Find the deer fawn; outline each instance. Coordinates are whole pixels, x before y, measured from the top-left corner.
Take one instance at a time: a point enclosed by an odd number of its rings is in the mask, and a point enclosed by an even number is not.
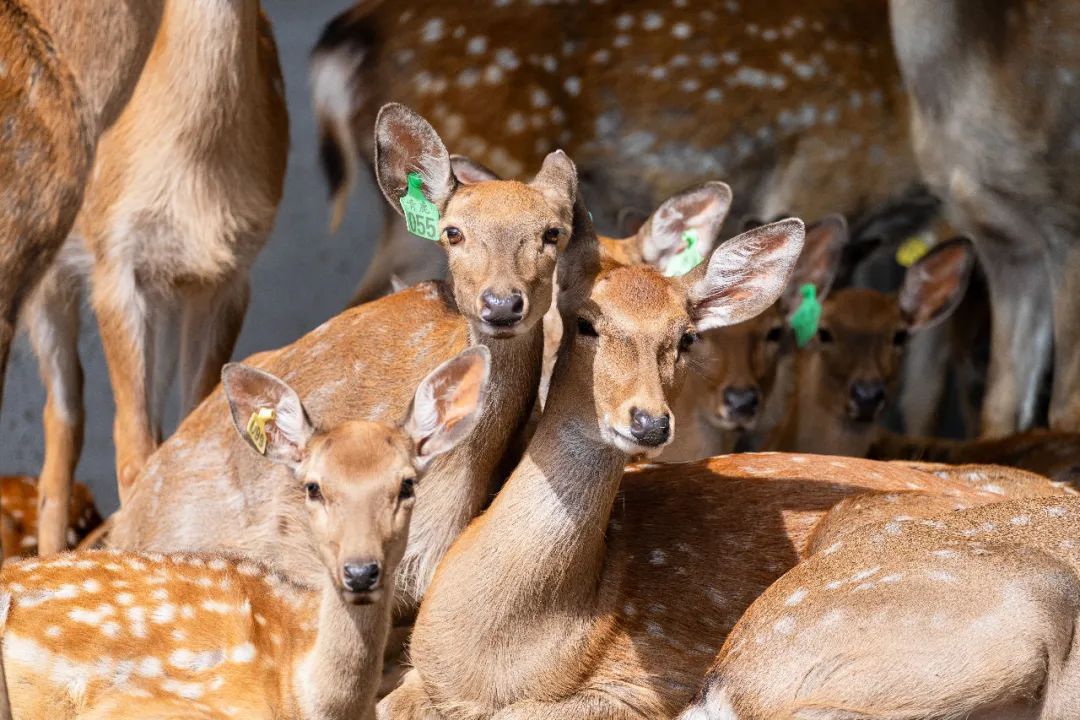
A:
[[[247,271],[270,232],[282,190],[288,141],[288,126],[277,56],[268,22],[260,13],[258,0],[231,0],[210,5],[166,2],[146,65],[122,111],[98,144],[94,176],[68,246],[35,297],[27,320],[49,394],[45,417],[46,460],[41,479],[43,499],[40,542],[43,553],[63,548],[63,518],[82,435],[81,371],[77,354],[79,286],[84,275],[91,276],[92,302],[99,324],[117,407],[114,434],[121,500],[125,502],[138,470],[158,441],[165,397],[179,357],[182,413],[189,410],[215,386],[222,364],[229,359],[246,308],[248,293]]]
[[[546,407],[522,461],[486,511],[467,528],[441,562],[419,611],[409,652],[414,668],[378,709],[382,718],[617,718],[670,716],[686,705],[725,634],[751,600],[798,560],[815,523],[844,496],[877,489],[926,490],[959,496],[984,493],[899,464],[770,454],[725,456],[697,464],[653,465],[622,475],[629,457],[659,453],[678,429],[668,407],[684,372],[695,334],[723,322],[736,323],[770,306],[781,294],[800,250],[803,230],[801,222],[790,220],[757,229],[720,245],[708,263],[686,277],[667,278],[648,266],[623,267],[601,259],[596,241],[573,244],[567,253],[581,277],[560,274],[560,308],[567,328]]]
[[[1080,586],[1077,538],[1080,498],[1021,499],[923,520],[895,518],[810,557],[781,578],[752,605],[730,635],[706,683],[683,720],[778,718],[1072,718],[1080,711],[1080,674],[1077,670],[1074,627]]]
[[[770,449],[864,456],[883,431],[875,421],[895,390],[907,337],[946,318],[961,300],[975,258],[966,240],[957,239],[939,244],[909,268],[900,292],[894,296],[867,289],[849,288],[830,293],[824,301],[817,336],[796,356],[795,389],[785,416],[764,443]]]
[[[434,465],[428,482],[418,490],[420,498],[400,572],[399,593],[411,602],[420,597],[440,557],[487,501],[490,487],[514,435],[531,412],[539,382],[543,348],[542,318],[550,303],[555,268],[571,240],[576,191],[574,166],[563,152],[550,154],[533,182],[496,181],[462,185],[454,175],[447,150],[429,124],[404,106],[388,105],[379,116],[376,161],[386,199],[397,205],[413,172],[421,173],[423,193],[440,209],[439,242],[448,254],[453,286],[430,282],[341,314],[287,347],[255,356],[249,362],[280,375],[307,398],[307,407],[317,424],[332,424],[348,417],[397,420],[406,412],[415,385],[431,368],[470,345],[486,345],[492,353],[493,374],[482,420],[468,439]],[[222,421],[223,394],[216,390],[151,458],[126,505],[117,516],[109,540],[116,547],[167,551],[180,549],[231,550],[271,559],[293,577],[312,565],[308,551],[289,544],[290,524],[262,512],[283,472],[240,450],[239,441]]]
[[[5,180],[0,196],[0,266],[4,269],[0,284],[0,397],[19,312],[51,263],[73,223],[82,199],[84,181],[93,158],[94,116],[67,63],[58,53],[52,37],[38,16],[20,0],[0,1],[0,62],[5,70],[0,76],[0,103],[4,108],[4,118],[0,133],[0,174]]]
[[[8,518],[2,534],[3,553],[5,557],[28,556],[37,554],[38,540],[38,494],[37,483],[33,478],[24,476],[0,476],[0,509]],[[103,522],[90,491],[83,483],[74,483],[72,490],[71,501],[66,522],[65,543],[67,547],[75,547]]]
[[[1080,353],[1078,347],[1077,237],[1080,225],[1072,209],[1080,202],[1075,116],[1080,105],[1080,90],[1073,78],[1080,63],[1080,12],[1073,2],[1052,0],[1033,3],[1005,2],[986,6],[951,0],[891,0],[890,7],[897,55],[912,102],[911,124],[915,151],[927,183],[945,200],[951,223],[973,238],[986,271],[993,311],[991,366],[982,416],[984,434],[998,436],[1030,427],[1035,420],[1038,386],[1053,354],[1054,377],[1050,417],[1053,429],[1080,430]]]
[[[863,215],[918,178],[903,117],[906,105],[892,51],[885,3],[850,0],[757,3],[641,1],[629,6],[579,1],[528,7],[519,4],[461,3],[449,7],[434,0],[409,3],[361,2],[329,23],[312,54],[311,79],[322,140],[322,157],[333,195],[335,226],[350,188],[370,154],[370,138],[377,108],[388,99],[405,102],[440,120],[438,128],[454,147],[506,176],[516,176],[559,145],[578,160],[584,193],[601,229],[615,228],[617,214],[626,207],[654,207],[680,187],[718,177],[735,178],[736,218],[751,214],[771,218],[784,211],[817,218],[835,210]],[[393,273],[410,282],[438,276],[440,256],[412,237],[389,214],[378,250],[356,296],[361,302],[388,291]]]
[[[289,477],[277,487],[268,513],[293,521],[291,542],[308,548],[312,565],[307,583],[281,575],[253,559],[185,554],[166,556],[118,551],[81,553],[9,564],[3,570],[3,655],[12,705],[19,718],[55,717],[58,708],[70,708],[70,717],[235,717],[360,718],[370,714],[391,614],[396,567],[404,551],[419,474],[471,433],[485,400],[490,357],[485,347],[472,347],[438,367],[419,383],[404,425],[350,420],[325,429],[313,426],[297,392],[275,376],[240,364],[226,365],[222,380],[236,430],[253,453],[285,468]]]

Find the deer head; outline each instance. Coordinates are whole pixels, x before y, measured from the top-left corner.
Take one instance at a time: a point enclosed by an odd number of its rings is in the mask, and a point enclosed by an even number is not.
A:
[[[489,371],[489,352],[484,346],[474,346],[436,368],[418,385],[407,419],[398,427],[376,422],[350,421],[324,431],[313,427],[297,393],[280,379],[264,371],[239,364],[228,364],[223,371],[222,378],[234,425],[249,447],[291,471],[292,487],[284,494],[295,508],[303,507],[304,526],[329,576],[348,603],[366,604],[378,601],[394,573],[405,547],[417,482],[433,459],[451,449],[474,429],[486,394]]]
[[[423,195],[439,209],[438,242],[446,250],[453,291],[458,308],[480,332],[497,337],[518,336],[540,321],[551,303],[553,277],[558,256],[570,240],[577,186],[576,167],[562,151],[549,153],[538,174],[528,183],[498,180],[481,175],[468,175],[469,168],[462,162],[454,162],[436,132],[423,118],[402,105],[388,104],[380,111],[376,126],[376,166],[379,185],[388,202],[397,210],[411,173],[419,173]]]

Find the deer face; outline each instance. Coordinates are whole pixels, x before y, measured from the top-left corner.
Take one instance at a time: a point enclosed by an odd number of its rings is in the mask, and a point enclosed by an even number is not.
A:
[[[376,126],[376,164],[379,183],[388,202],[395,208],[406,190],[409,173],[420,174],[423,194],[439,209],[438,241],[447,252],[451,283],[458,308],[479,332],[496,337],[509,337],[522,334],[539,322],[551,303],[553,280],[557,257],[570,240],[577,185],[576,171],[570,159],[559,150],[547,156],[539,173],[531,182],[501,181],[461,163],[455,165],[439,137],[427,122],[402,105],[390,104],[381,110]]]
[[[649,266],[601,268],[577,312],[569,338],[573,359],[570,383],[581,388],[580,396],[590,395],[595,410],[598,439],[631,455],[655,455],[671,441],[675,424],[669,407],[685,374],[689,353],[702,331],[743,322],[768,308],[781,294],[802,245],[803,227],[799,220],[789,220],[750,231],[719,246],[708,263],[683,278],[667,278]],[[553,382],[560,382],[558,368]]]
[[[354,420],[326,430],[317,430],[310,422],[298,395],[284,382],[266,372],[238,364],[227,365],[223,371],[223,382],[236,428],[250,448],[292,471],[290,487],[283,489],[281,506],[273,509],[280,514],[299,518],[307,540],[325,567],[330,580],[348,603],[365,604],[380,600],[390,584],[405,548],[417,484],[432,459],[450,450],[473,430],[486,394],[490,360],[486,347],[472,347],[432,371],[418,386],[409,415],[402,426]]]

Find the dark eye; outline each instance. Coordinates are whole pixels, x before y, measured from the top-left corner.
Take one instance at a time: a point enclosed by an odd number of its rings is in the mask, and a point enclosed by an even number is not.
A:
[[[316,482],[309,482],[305,484],[305,490],[308,500],[315,501],[321,501],[323,498],[320,485]]]
[[[682,335],[679,345],[679,352],[685,352],[698,340],[698,336],[696,333],[688,331]]]
[[[402,480],[399,492],[399,500],[407,500],[413,498],[415,495],[415,478],[406,478]]]
[[[556,244],[561,236],[562,230],[559,228],[549,228],[544,232],[543,241],[546,244]]]
[[[592,323],[585,319],[579,317],[577,321],[577,328],[579,335],[590,337],[598,337],[598,333]]]
[[[463,241],[464,237],[462,232],[457,227],[449,226],[444,231],[447,240],[451,245],[455,245]]]
[[[834,338],[832,332],[825,328],[819,328],[818,333],[818,337],[821,343],[829,343],[833,342]]]
[[[772,343],[776,343],[780,341],[782,337],[783,329],[777,325],[768,330],[765,338],[766,342]]]
[[[893,345],[897,347],[901,347],[906,344],[909,334],[907,330],[899,330],[894,333],[893,339]]]

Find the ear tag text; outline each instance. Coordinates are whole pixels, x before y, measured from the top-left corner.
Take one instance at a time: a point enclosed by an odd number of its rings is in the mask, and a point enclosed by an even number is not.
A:
[[[417,236],[433,241],[438,241],[440,213],[436,205],[426,198],[421,190],[423,182],[419,173],[414,172],[408,174],[408,185],[406,194],[400,197],[399,201],[405,217],[408,231]]]
[[[668,277],[682,276],[688,273],[705,260],[697,246],[697,237],[695,231],[687,231],[682,235],[686,246],[668,262],[664,275]]]
[[[802,297],[801,303],[791,315],[789,319],[789,323],[795,334],[797,345],[800,349],[805,347],[817,332],[822,311],[822,307],[816,296],[816,287],[811,283],[806,283],[800,287],[800,293]]]
[[[916,262],[929,252],[930,246],[924,233],[909,238],[900,244],[895,255],[896,262],[902,267],[909,268]]]
[[[247,425],[247,433],[252,442],[259,453],[265,455],[268,439],[266,432],[266,424],[275,420],[276,414],[274,409],[263,407],[252,413]]]

